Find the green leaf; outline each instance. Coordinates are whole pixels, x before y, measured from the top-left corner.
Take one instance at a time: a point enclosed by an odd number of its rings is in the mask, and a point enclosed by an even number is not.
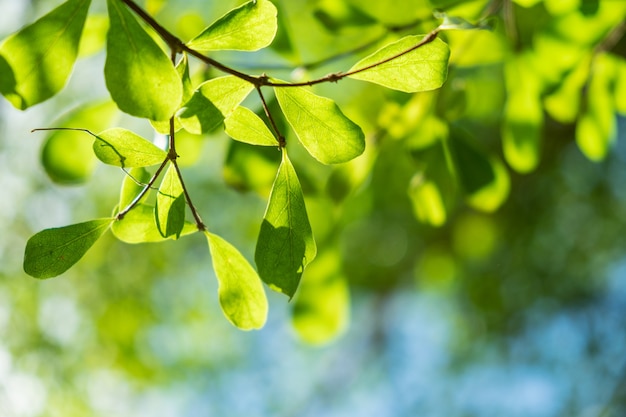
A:
[[[41,153],[42,164],[48,175],[53,181],[62,184],[77,184],[85,182],[91,175],[97,164],[97,158],[93,155],[92,143],[82,131],[66,130],[57,130],[51,132],[44,142]],[[116,107],[113,102],[106,102],[83,106],[70,113],[60,122],[53,124],[58,127],[71,128],[78,127],[92,131],[100,131],[107,128],[117,111]]]
[[[133,244],[155,242],[162,242],[170,239],[174,236],[168,238],[164,238],[159,231],[155,223],[155,207],[144,204],[138,204],[122,218],[113,223],[111,229],[115,237],[123,242]],[[182,230],[179,236],[185,236],[199,231],[197,227],[194,223],[185,222]]]
[[[167,237],[174,236],[178,238],[184,226],[186,203],[183,188],[178,173],[174,164],[170,162],[169,166],[163,178],[156,198],[155,215],[156,226],[163,237]]]
[[[208,27],[199,35],[188,43],[189,47],[199,51],[222,50],[231,50],[254,51],[266,47],[273,41],[277,31],[277,9],[269,0],[252,0],[237,8],[232,10]]]
[[[91,0],[68,0],[55,9],[32,24],[25,27],[7,39],[0,47],[0,92],[17,108],[23,110],[52,97],[64,87],[71,72],[77,57],[81,35]]]
[[[284,149],[283,158],[272,189],[256,246],[255,259],[262,280],[272,288],[285,294],[291,298],[295,293],[306,265],[313,260],[316,254],[316,246],[307,214],[301,187],[294,169]]]
[[[107,164],[126,168],[137,167],[143,167],[160,164],[166,159],[167,153],[149,141],[128,130],[120,128],[113,128],[104,131],[96,135],[96,139],[93,144],[93,149],[98,159]]]
[[[246,97],[254,87],[251,83],[233,76],[226,76],[213,79],[201,84],[191,98],[185,105],[179,117],[182,125],[189,133],[199,134],[209,132],[221,125],[224,121],[237,107]]]
[[[221,307],[228,320],[237,327],[243,330],[257,329],[263,327],[266,321],[268,309],[268,303],[262,283],[257,273],[250,264],[237,249],[221,237],[205,231],[212,258],[213,266],[219,285],[218,293]]]
[[[225,119],[225,133],[235,140],[253,145],[268,146],[278,146],[277,140],[260,117],[246,107],[238,106],[232,114]]]
[[[105,75],[106,85],[113,99],[121,110],[131,115],[158,121],[169,119],[180,106],[182,95],[182,85],[181,80],[169,58],[163,51],[138,23],[122,2],[114,0],[107,0],[110,22],[110,26],[107,38],[107,53],[105,65]]]
[[[302,339],[309,344],[320,345],[328,343],[339,336],[348,327],[350,304],[350,295],[347,281],[341,272],[341,258],[338,247],[324,251],[309,268],[307,279],[303,281],[294,303],[292,320],[295,330]]]
[[[128,171],[128,175],[123,179],[120,196],[119,208],[122,210],[128,206],[142,191],[146,184],[150,181],[151,175],[145,168],[141,167],[132,168]],[[141,201],[145,200],[148,194],[147,192],[142,198]]]
[[[182,81],[183,93],[181,103],[181,105],[190,100],[194,92],[189,71],[188,58],[186,53],[184,53],[182,59],[177,63],[176,70]],[[170,121],[168,120],[158,121],[150,120],[151,124],[156,131],[161,134],[170,134]],[[174,127],[176,133],[183,127],[178,117],[176,117]]]
[[[302,87],[275,87],[275,94],[285,117],[300,141],[310,154],[319,161],[325,164],[332,164],[346,162],[353,159],[362,154],[365,148],[365,139],[361,128],[344,115],[334,101],[327,98],[318,96]]]
[[[419,47],[414,48],[424,40],[424,36],[407,36],[379,50],[355,64],[348,72],[360,71],[349,76],[353,78],[378,84],[392,89],[411,93],[436,89],[442,86],[447,77],[447,69],[450,52],[447,44],[437,38]]]
[[[436,227],[443,226],[446,222],[447,218],[447,214],[444,202],[439,188],[435,182],[426,179],[422,173],[414,175],[410,184],[408,192],[413,208],[414,213],[417,219],[423,223]]]
[[[33,277],[43,279],[58,276],[74,265],[102,235],[109,227],[114,219],[98,219],[86,222],[58,228],[46,229],[36,234],[29,239],[26,245],[24,260],[24,271]]]

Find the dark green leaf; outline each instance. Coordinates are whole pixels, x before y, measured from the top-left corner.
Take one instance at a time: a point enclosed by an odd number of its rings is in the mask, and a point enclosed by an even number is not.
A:
[[[212,24],[199,35],[188,43],[189,47],[199,51],[222,50],[233,50],[254,51],[268,46],[275,37],[277,30],[277,9],[269,0],[252,0],[237,8],[232,10]]]
[[[163,178],[156,198],[155,215],[156,226],[163,237],[167,237],[174,236],[178,238],[184,226],[185,220],[185,211],[186,207],[185,198],[181,182],[174,164],[170,163],[168,168]]]
[[[36,234],[29,239],[26,246],[24,260],[24,271],[33,277],[42,279],[58,276],[74,265],[101,236],[109,227],[114,219],[100,219],[58,228],[46,229]]]
[[[448,46],[438,38],[406,53],[404,53],[419,44],[425,38],[421,36],[408,36],[386,46],[355,64],[348,72],[369,68],[349,76],[352,78],[375,83],[396,90],[407,92],[418,92],[436,89],[442,86],[447,77],[447,69],[450,52]]]
[[[147,140],[130,131],[120,128],[113,128],[104,131],[96,135],[96,139],[93,144],[93,149],[98,159],[107,164],[126,168],[137,167],[143,167],[160,164],[164,161],[167,156],[166,152]]]
[[[275,93],[283,113],[300,141],[311,155],[324,164],[332,164],[346,162],[353,159],[362,154],[365,148],[365,139],[361,128],[345,116],[333,100],[318,96],[302,87],[275,87]]]
[[[272,189],[256,247],[255,259],[261,278],[273,289],[281,292],[292,298],[297,288],[302,274],[307,264],[313,260],[316,254],[316,246],[307,214],[303,196],[299,181],[287,154],[283,150],[283,158]]]
[[[114,0],[107,0],[110,22],[110,26],[107,38],[107,55],[105,65],[105,74],[106,84],[112,98],[121,110],[131,115],[158,121],[169,119],[179,107],[182,99],[182,85],[181,80],[169,58],[163,51],[138,23],[122,2]]]
[[[17,108],[22,110],[48,99],[60,91],[64,86],[71,72],[77,57],[81,35],[91,0],[69,0],[32,24],[25,27],[7,39],[0,47],[0,92]]]
[[[237,327],[243,330],[257,329],[263,327],[267,318],[268,304],[262,283],[257,273],[250,264],[236,248],[219,236],[206,232],[214,270],[219,283],[218,295],[221,307],[228,320]]]

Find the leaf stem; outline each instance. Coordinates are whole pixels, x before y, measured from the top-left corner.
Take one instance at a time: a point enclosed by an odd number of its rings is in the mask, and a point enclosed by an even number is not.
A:
[[[284,148],[286,145],[286,140],[284,136],[280,132],[267,103],[262,92],[261,86],[256,86],[256,90],[261,100],[264,111],[271,125],[274,132],[277,137],[278,143],[280,148]]]
[[[187,204],[189,207],[194,218],[197,227],[199,231],[206,231],[207,227],[202,220],[197,209],[193,203],[191,199],[190,195],[183,179],[182,173],[176,161],[172,160],[171,162],[175,169],[179,179]]]
[[[116,220],[122,220],[127,213],[135,207],[147,192],[151,189],[165,167],[169,160],[168,156],[161,164],[157,170],[153,175],[148,183],[147,183],[139,194],[121,211],[116,215]]]

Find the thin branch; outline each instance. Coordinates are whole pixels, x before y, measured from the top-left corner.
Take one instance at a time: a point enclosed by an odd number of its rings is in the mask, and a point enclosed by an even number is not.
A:
[[[279,147],[284,148],[286,144],[285,137],[281,134],[275,121],[272,115],[268,105],[265,99],[260,86],[257,86],[256,89],[259,96],[261,100],[264,111],[278,140]]]
[[[194,218],[197,227],[199,231],[206,231],[207,229],[201,218],[197,209],[193,203],[191,199],[190,195],[186,186],[183,179],[182,173],[176,161],[172,160],[171,162],[175,169],[183,190],[187,204],[189,207]]]
[[[170,158],[166,158],[161,164],[157,170],[153,175],[150,180],[138,195],[121,211],[116,215],[116,220],[122,220],[126,214],[136,206],[139,202],[153,186],[168,162]]]

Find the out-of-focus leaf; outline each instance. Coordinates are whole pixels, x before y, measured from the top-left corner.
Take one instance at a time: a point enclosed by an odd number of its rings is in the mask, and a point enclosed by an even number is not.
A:
[[[97,160],[93,153],[92,142],[82,131],[64,130],[55,130],[45,139],[41,153],[42,165],[51,179],[59,184],[78,184],[84,182],[89,178],[96,166]],[[78,127],[92,131],[100,131],[106,129],[111,122],[117,110],[113,102],[109,101],[92,105],[83,106],[72,112],[59,123],[54,125],[58,127],[73,128]]]
[[[510,190],[510,176],[504,164],[498,159],[494,157],[490,157],[489,162],[494,173],[494,177],[492,181],[474,192],[466,196],[466,200],[469,205],[479,210],[486,212],[492,212],[498,209],[508,198]]]
[[[251,83],[233,76],[226,76],[210,80],[200,85],[191,98],[185,105],[179,117],[184,128],[190,133],[199,134],[209,132],[218,127],[239,105],[246,97],[254,87]]]
[[[276,167],[280,162],[281,152],[276,148],[253,146],[237,141],[231,141],[224,166],[223,171],[223,176],[227,184],[232,187],[241,191],[253,190],[265,197],[269,196],[273,182],[276,176]]]
[[[308,218],[300,184],[286,152],[283,149],[283,158],[272,189],[256,246],[255,259],[262,280],[275,290],[283,293],[291,298],[295,293],[306,265],[313,260],[316,254],[316,246]]]
[[[43,279],[58,276],[74,265],[102,235],[115,219],[106,219],[99,219],[58,228],[46,229],[34,235],[27,241],[24,259],[24,271],[33,277]]]
[[[253,112],[246,107],[238,106],[232,114],[225,119],[225,133],[234,139],[246,143],[263,146],[278,146],[278,142],[265,123]]]
[[[155,214],[155,221],[160,233],[164,237],[168,237],[173,236],[177,239],[182,231],[185,221],[185,212],[186,206],[184,192],[181,182],[174,164],[171,161],[160,185],[156,199]]]
[[[137,167],[143,167],[155,165],[162,163],[167,156],[167,153],[149,141],[128,130],[120,128],[113,128],[104,131],[96,135],[96,139],[93,144],[93,149],[98,159],[107,164],[126,168]]]
[[[123,3],[115,0],[107,0],[110,22],[110,26],[107,37],[107,55],[105,65],[105,75],[106,85],[113,99],[121,110],[134,116],[160,121],[169,119],[180,106],[182,95],[182,85],[181,80],[170,60],[164,52],[139,24]]]
[[[65,85],[77,58],[80,40],[91,0],[68,0],[52,11],[8,38],[0,47],[0,91],[14,107],[22,110],[46,100],[58,93]]]
[[[269,0],[252,0],[229,12],[211,25],[188,43],[189,47],[199,51],[222,50],[231,50],[254,51],[268,46],[275,37],[277,30],[277,9]]]
[[[615,101],[615,108],[617,112],[623,115],[626,115],[626,59],[620,57],[616,57],[617,62],[616,63],[617,67],[615,77],[615,91],[614,95]]]
[[[557,90],[544,99],[544,106],[549,115],[556,120],[562,123],[573,123],[576,119],[580,111],[581,103],[582,90],[587,80],[589,73],[589,63],[591,58],[590,54],[587,58],[582,60],[571,73],[566,76]]]
[[[611,146],[616,141],[617,126],[612,88],[617,70],[616,62],[609,54],[601,53],[596,56],[594,62],[586,98],[586,105],[578,120],[576,128],[576,141],[582,152],[592,161],[600,161],[605,158]]]
[[[293,87],[285,88],[275,87],[275,94],[285,117],[300,141],[310,154],[319,161],[325,164],[332,164],[346,162],[353,159],[362,154],[365,148],[365,139],[361,128],[344,115],[335,102],[327,98],[318,96],[302,87]]]
[[[412,203],[414,213],[417,219],[423,223],[438,227],[444,225],[447,219],[447,212],[439,188],[436,183],[425,179],[423,174],[419,173],[414,176],[409,187],[408,193]]]
[[[115,221],[112,225],[111,229],[115,237],[123,242],[133,244],[153,242],[162,242],[173,237],[165,238],[162,236],[157,227],[155,221],[154,206],[139,203],[121,219]],[[185,236],[198,231],[197,225],[186,221],[179,236]]]
[[[418,92],[436,89],[442,86],[447,77],[447,69],[450,52],[447,44],[437,38],[423,45],[412,50],[410,50],[424,40],[424,36],[407,36],[379,50],[355,64],[348,72],[352,72],[367,68],[366,70],[350,75],[350,78],[371,82],[396,90],[407,92]]]
[[[471,144],[467,133],[453,127],[450,139],[448,141],[448,145],[459,181],[466,194],[473,194],[493,182],[495,178],[495,174],[488,158],[482,151],[475,146]]]
[[[225,315],[232,324],[243,330],[259,329],[265,324],[268,311],[268,303],[262,283],[257,273],[250,264],[237,249],[221,237],[205,231],[208,242],[214,269],[219,285],[218,291],[220,304]]]
[[[303,340],[309,344],[320,345],[328,343],[337,338],[347,327],[349,319],[350,296],[347,282],[341,271],[339,250],[335,248],[325,250],[308,269],[307,279],[303,281],[294,302],[292,322],[296,331]]]
[[[108,16],[99,14],[87,16],[85,25],[79,48],[79,56],[83,57],[92,55],[104,48],[106,42],[106,38],[109,22]]]
[[[128,171],[128,175],[123,180],[120,195],[119,209],[122,210],[130,204],[139,194],[147,184],[151,177],[150,173],[143,167],[136,168],[132,168]],[[141,201],[145,201],[148,194],[147,192],[142,198]]]

